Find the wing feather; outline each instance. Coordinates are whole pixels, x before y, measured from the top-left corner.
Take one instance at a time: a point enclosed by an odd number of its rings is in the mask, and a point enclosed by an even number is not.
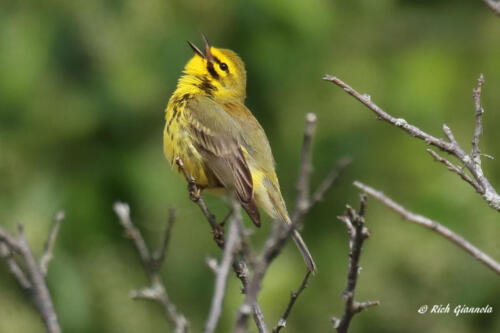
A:
[[[242,129],[239,126],[223,109],[210,99],[206,98],[199,98],[189,102],[187,106],[189,121],[189,129],[193,144],[204,160],[206,164],[225,188],[234,193],[254,223],[260,227],[260,215],[254,199],[252,175],[242,149],[244,143],[240,134]]]

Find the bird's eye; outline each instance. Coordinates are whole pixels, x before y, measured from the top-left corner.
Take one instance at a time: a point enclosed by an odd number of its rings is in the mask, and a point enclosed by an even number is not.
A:
[[[228,71],[228,67],[226,63],[220,63],[220,69],[227,72]]]

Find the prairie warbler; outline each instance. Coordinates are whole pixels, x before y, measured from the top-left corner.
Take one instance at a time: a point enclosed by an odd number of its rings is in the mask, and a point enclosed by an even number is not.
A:
[[[261,126],[244,103],[246,95],[246,73],[243,61],[233,51],[211,47],[203,35],[205,51],[201,51],[192,43],[188,42],[195,54],[186,65],[176,88],[168,103],[166,110],[164,134],[164,152],[170,164],[180,172],[175,162],[177,157],[182,159],[185,169],[194,178],[198,188],[209,192],[235,196],[257,227],[261,225],[259,207],[274,219],[278,219],[289,225],[291,221],[281,194],[278,179],[275,172],[274,160],[268,140]],[[293,230],[292,236],[302,255],[309,270],[316,271],[316,265],[306,245],[297,230]]]

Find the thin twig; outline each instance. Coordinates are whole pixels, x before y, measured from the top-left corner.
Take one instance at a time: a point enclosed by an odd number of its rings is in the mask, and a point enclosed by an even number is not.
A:
[[[378,200],[388,207],[400,214],[404,219],[422,226],[439,234],[455,244],[470,254],[495,272],[500,275],[500,263],[499,263],[469,242],[461,236],[437,222],[428,218],[409,211],[399,204],[395,202],[383,193],[372,188],[360,182],[356,181],[354,185],[369,195]]]
[[[22,225],[18,225],[18,237],[13,236],[0,226],[0,240],[8,249],[3,251],[8,262],[10,269],[22,287],[30,291],[36,307],[49,333],[61,333],[61,329],[59,325],[56,312],[53,303],[51,295],[49,291],[45,280],[45,276],[33,254],[25,236]],[[12,257],[12,252],[18,253],[22,259],[26,272],[24,272]]]
[[[351,159],[347,156],[340,159],[329,173],[316,189],[311,196],[310,178],[312,170],[312,139],[314,135],[316,127],[317,117],[313,112],[306,114],[306,122],[303,140],[297,185],[297,197],[294,211],[291,217],[292,223],[298,226],[302,218],[320,202],[326,193],[332,186],[338,178],[343,170],[351,163]]]
[[[360,208],[358,213],[351,206],[347,205],[347,211],[345,215],[338,217],[347,227],[349,238],[349,258],[346,287],[342,294],[342,298],[345,304],[345,309],[342,318],[332,317],[333,327],[340,333],[348,332],[350,323],[354,315],[371,306],[379,305],[379,301],[374,301],[358,302],[354,300],[355,290],[360,269],[359,263],[363,242],[371,235],[365,224],[364,216],[366,208],[366,195],[361,195],[360,200]]]
[[[482,73],[478,79],[478,83],[477,87],[473,91],[473,97],[475,108],[475,125],[473,137],[472,142],[472,148],[470,156],[473,160],[478,159],[480,164],[480,147],[479,149],[480,136],[482,132],[482,115],[485,113],[481,105],[481,96],[482,86],[484,83],[484,78]]]
[[[467,155],[454,137],[452,132],[448,126],[443,125],[443,130],[449,141],[437,138],[423,131],[419,128],[410,124],[403,118],[395,118],[386,112],[374,103],[368,95],[361,94],[337,77],[325,75],[324,80],[331,82],[341,87],[346,92],[365,105],[377,115],[377,119],[383,120],[405,131],[411,135],[425,141],[428,145],[432,145],[454,156],[465,166],[479,186],[477,187],[471,184],[479,192],[490,207],[500,212],[500,196],[493,187],[485,176],[481,166],[481,154],[479,154],[479,136],[482,130],[481,117],[484,111],[480,103],[481,88],[484,82],[483,75],[478,80],[478,85],[474,92],[474,100],[476,108],[476,124],[474,133],[472,153]]]
[[[279,332],[282,328],[286,327],[286,323],[287,319],[290,314],[293,307],[297,299],[305,288],[308,286],[308,282],[309,278],[312,273],[312,271],[307,270],[307,271],[299,287],[296,291],[291,292],[291,294],[289,302],[285,311],[274,328],[272,333],[276,333]]]
[[[426,150],[436,161],[444,164],[448,169],[449,170],[457,174],[465,181],[475,188],[478,193],[481,193],[482,189],[479,184],[475,181],[467,174],[464,172],[463,168],[461,168],[455,165],[448,160],[442,157],[437,153],[433,150],[428,148]]]
[[[233,217],[229,226],[228,235],[223,253],[221,264],[216,269],[216,279],[214,293],[209,314],[204,331],[206,333],[211,333],[215,331],[222,309],[223,302],[226,289],[227,280],[230,268],[233,262],[240,240],[240,231],[242,228],[242,221],[240,208],[238,203],[233,200],[233,205],[235,205]]]
[[[301,152],[301,157],[299,170],[299,174],[297,182],[297,196],[294,214],[292,217],[292,221],[296,221],[300,219],[300,216],[310,207],[310,177],[312,169],[312,139],[315,132],[317,117],[314,113],[308,113],[306,116],[306,124],[303,137],[303,142]]]
[[[7,262],[10,271],[18,281],[22,288],[29,290],[32,288],[31,282],[29,280],[26,276],[24,272],[18,264],[14,258],[12,250],[7,246],[4,242],[0,241],[0,258],[4,258]],[[2,231],[0,228],[0,234]]]
[[[343,157],[339,159],[336,165],[317,188],[314,192],[310,201],[311,205],[307,208],[309,210],[322,200],[327,191],[330,189],[335,182],[340,176],[343,171],[351,164],[352,160],[350,157]]]
[[[33,287],[35,303],[44,321],[49,332],[54,333],[60,333],[61,329],[58,322],[57,315],[54,308],[51,296],[46,283],[44,274],[41,271],[37,261],[34,257],[30,247],[25,236],[22,225],[18,225],[19,239],[19,245],[22,249],[21,254],[24,260],[31,283]]]
[[[46,276],[47,274],[49,262],[53,259],[53,250],[54,246],[60,227],[62,221],[65,217],[65,212],[61,211],[56,214],[54,219],[48,236],[44,246],[44,251],[39,261],[40,269],[43,275]]]
[[[158,261],[159,258],[165,259],[166,247],[168,244],[168,239],[164,239],[162,243],[162,249],[157,253],[161,253],[157,259],[152,256],[140,231],[133,223],[130,216],[130,209],[129,204],[118,202],[113,205],[114,210],[118,217],[120,223],[133,242],[139,255],[150,283],[150,286],[139,290],[135,290],[130,293],[131,298],[137,299],[137,298],[150,300],[158,302],[162,307],[164,311],[166,319],[174,326],[176,333],[183,333],[188,331],[189,324],[184,316],[177,311],[175,306],[170,300],[159,273],[159,269],[162,263]],[[173,224],[173,215],[171,212],[165,235],[165,238],[169,237],[171,225]]]
[[[165,229],[165,231],[161,245],[160,249],[153,253],[153,260],[155,264],[155,268],[158,272],[160,270],[161,266],[165,260],[165,258],[170,240],[171,235],[171,231],[176,219],[175,214],[175,209],[171,208],[169,211],[169,215]]]
[[[499,17],[500,15],[500,1],[490,0],[483,0]]]

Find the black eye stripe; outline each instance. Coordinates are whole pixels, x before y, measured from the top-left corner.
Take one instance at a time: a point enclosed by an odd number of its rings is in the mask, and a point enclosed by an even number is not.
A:
[[[209,62],[207,64],[207,69],[212,77],[216,79],[219,79],[219,75],[218,74],[214,68],[213,65],[213,63]]]
[[[229,72],[229,69],[227,64],[223,62],[221,62],[218,58],[214,56],[213,58],[217,64],[218,64],[220,69],[226,72]]]

